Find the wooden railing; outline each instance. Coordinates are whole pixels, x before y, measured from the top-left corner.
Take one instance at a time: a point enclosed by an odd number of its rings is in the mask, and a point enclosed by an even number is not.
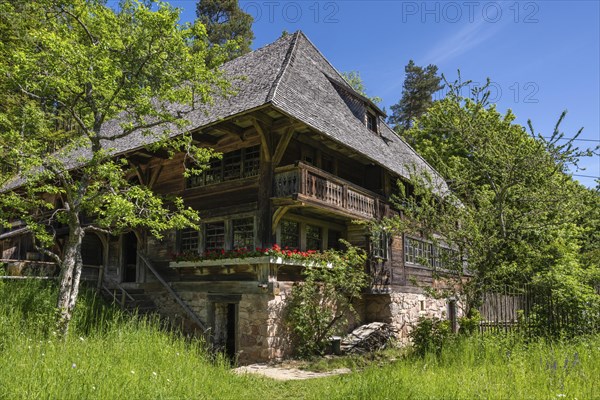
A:
[[[164,279],[149,260],[143,254],[138,254],[139,258],[154,275],[157,279],[163,286],[171,296],[182,308],[188,315],[193,322],[205,332],[207,332],[208,328],[200,319],[196,314],[189,306]]]
[[[389,207],[380,196],[334,175],[302,162],[297,162],[296,164],[278,168],[275,172],[273,193],[275,198],[291,197],[314,201],[336,209],[342,212],[351,214],[366,218],[381,218],[389,212]]]
[[[112,298],[114,302],[119,304],[124,309],[127,298],[132,301],[136,301],[121,285],[117,284],[114,288],[110,289],[102,283],[100,288],[105,291]],[[119,291],[119,295],[117,294]]]

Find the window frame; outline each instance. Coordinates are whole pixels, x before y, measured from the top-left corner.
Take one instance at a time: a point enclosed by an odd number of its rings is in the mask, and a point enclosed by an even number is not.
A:
[[[377,115],[369,110],[367,110],[366,113],[366,127],[371,131],[377,134],[378,134],[378,119]]]
[[[192,189],[200,187],[204,187],[237,180],[256,177],[259,175],[260,161],[260,144],[234,150],[223,154],[221,158],[209,161],[209,167],[199,175],[190,177],[185,180],[185,189]],[[239,173],[232,173],[230,176],[231,171],[235,171],[236,168],[230,169],[233,166],[237,166]],[[247,170],[252,166],[251,173]],[[230,162],[231,158],[236,161]]]
[[[372,232],[370,239],[371,247],[371,254],[373,258],[385,261],[389,260],[389,256],[390,252],[389,248],[390,246],[390,236],[388,232],[382,230],[377,232]],[[377,237],[373,236],[377,234]]]
[[[405,265],[416,267],[442,271],[452,271],[454,270],[448,267],[444,257],[440,258],[440,254],[445,253],[450,253],[450,257],[455,256],[460,257],[459,252],[447,246],[442,245],[437,245],[430,240],[425,239],[405,234],[403,237],[403,260]],[[415,242],[419,243],[419,247],[418,251],[409,251],[410,242]],[[419,258],[428,260],[429,265],[422,264],[419,260]]]

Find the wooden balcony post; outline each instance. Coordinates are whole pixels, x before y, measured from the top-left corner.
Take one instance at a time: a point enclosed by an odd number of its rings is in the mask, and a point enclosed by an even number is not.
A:
[[[308,172],[305,168],[301,168],[299,176],[300,176],[300,184],[299,191],[297,191],[301,194],[306,194],[307,189],[308,177]]]
[[[348,185],[346,184],[343,185],[342,200],[342,207],[345,209],[347,209],[348,205]]]

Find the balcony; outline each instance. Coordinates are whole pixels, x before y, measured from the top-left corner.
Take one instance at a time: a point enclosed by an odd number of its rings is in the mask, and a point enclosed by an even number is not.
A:
[[[386,216],[389,212],[389,206],[382,197],[359,186],[310,165],[300,162],[295,164],[277,168],[275,172],[273,193],[273,197],[277,199],[289,198],[304,203],[327,209],[336,213],[364,219],[376,219]]]

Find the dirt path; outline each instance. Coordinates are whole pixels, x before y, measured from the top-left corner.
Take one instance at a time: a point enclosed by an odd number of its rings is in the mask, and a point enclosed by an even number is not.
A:
[[[351,370],[347,368],[342,368],[325,372],[316,372],[306,371],[291,367],[286,367],[274,365],[262,364],[251,364],[253,365],[244,366],[234,369],[234,372],[240,374],[259,374],[273,379],[285,381],[288,380],[300,380],[325,377],[330,376],[343,374],[351,372]]]

